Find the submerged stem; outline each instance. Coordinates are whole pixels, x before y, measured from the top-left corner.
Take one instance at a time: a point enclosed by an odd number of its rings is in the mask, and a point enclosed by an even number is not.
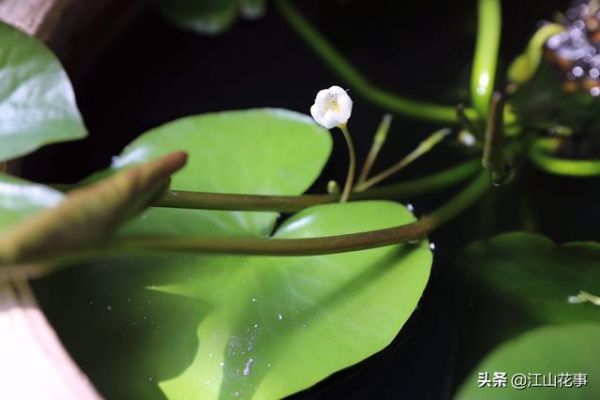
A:
[[[353,185],[356,166],[356,154],[353,142],[350,134],[345,123],[338,128],[342,131],[347,145],[349,158],[349,165],[346,179],[341,196],[340,197],[340,202],[343,203],[347,201],[351,192]]]

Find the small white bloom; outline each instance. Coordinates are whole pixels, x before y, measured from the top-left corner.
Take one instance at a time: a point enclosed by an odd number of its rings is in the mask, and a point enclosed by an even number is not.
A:
[[[346,124],[351,115],[353,102],[344,89],[338,86],[331,86],[330,88],[319,91],[310,110],[313,119],[320,125],[327,129],[329,129]]]
[[[463,130],[459,133],[458,138],[459,142],[463,144],[463,145],[467,147],[471,147],[475,145],[476,143],[476,139],[474,135],[468,131],[464,130]]]

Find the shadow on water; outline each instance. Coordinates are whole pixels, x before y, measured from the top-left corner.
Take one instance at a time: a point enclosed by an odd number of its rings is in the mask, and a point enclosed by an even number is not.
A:
[[[196,328],[211,311],[211,306],[198,300],[152,290],[148,283],[147,276],[152,276],[152,268],[160,268],[160,263],[153,259],[152,264],[136,268],[114,260],[83,265],[68,269],[36,282],[34,287],[43,309],[69,351],[105,397],[112,399],[164,399],[162,391],[157,387],[157,383],[177,376],[191,364],[199,344],[196,334]]]

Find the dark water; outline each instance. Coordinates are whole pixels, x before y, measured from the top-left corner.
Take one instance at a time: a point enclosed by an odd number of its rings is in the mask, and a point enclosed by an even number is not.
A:
[[[226,35],[210,38],[183,32],[169,26],[147,9],[113,43],[99,63],[76,79],[76,92],[91,136],[82,142],[47,147],[26,160],[25,175],[33,180],[72,182],[108,165],[112,156],[119,153],[123,146],[144,131],[175,118],[191,114],[230,109],[272,106],[307,112],[317,90],[341,82],[312,54],[272,8],[264,19],[256,22],[240,22]],[[479,206],[431,237],[436,244],[436,259],[428,287],[417,310],[388,348],[355,366],[338,373],[293,399],[362,399],[373,398],[448,399],[461,378],[493,340],[485,328],[486,310],[463,284],[463,277],[453,261],[470,240],[488,237],[497,232],[520,228],[519,209],[527,186],[542,230],[556,240],[599,239],[598,181],[558,179],[531,172],[510,187],[493,191]],[[340,2],[316,0],[297,2],[306,16],[372,81],[393,91],[419,98],[455,103],[467,97],[470,58],[474,42],[476,2],[402,2],[377,0]],[[502,66],[523,48],[540,19],[551,17],[555,9],[567,7],[567,1],[528,2],[503,0],[505,18],[502,48]],[[390,164],[436,127],[397,116],[379,165]],[[361,160],[368,150],[370,138],[383,112],[356,96],[351,124]],[[457,158],[449,149],[439,149],[400,179],[442,168]],[[343,179],[347,160],[335,155],[326,168],[322,178],[312,190],[321,192],[327,179]],[[418,213],[427,212],[446,198],[445,193],[413,201]],[[509,312],[500,308],[493,311],[510,320]],[[335,148],[343,155],[343,143],[338,141]]]

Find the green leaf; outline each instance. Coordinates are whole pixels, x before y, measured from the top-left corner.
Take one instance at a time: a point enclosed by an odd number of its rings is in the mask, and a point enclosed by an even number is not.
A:
[[[10,228],[23,219],[43,209],[56,206],[64,197],[61,193],[46,186],[25,181],[8,175],[0,174],[0,232]]]
[[[416,307],[428,279],[432,257],[426,241],[413,245],[402,245],[343,254],[305,257],[275,257],[179,254],[98,262],[64,271],[38,283],[36,291],[47,314],[72,354],[107,398],[182,399],[256,398],[277,399],[308,387],[336,371],[360,361],[389,344]],[[306,117],[279,110],[253,110],[204,115],[177,121],[143,135],[115,160],[115,167],[124,167],[177,148],[185,148],[190,154],[188,166],[173,177],[172,186],[177,189],[272,194],[300,194],[314,182],[332,147],[330,136]],[[380,201],[315,206],[289,218],[273,235],[276,239],[324,236],[388,227],[416,220],[402,204]],[[263,213],[156,209],[140,217],[127,231],[139,234],[150,233],[269,236],[277,214]]]
[[[183,118],[149,131],[126,147],[122,155],[114,159],[113,169],[123,168],[180,149],[185,149],[190,155],[187,166],[173,178],[170,189],[194,191],[275,195],[295,195],[303,193],[319,175],[330,154],[332,143],[329,132],[318,126],[308,117],[298,113],[279,109],[256,109],[206,114]],[[225,212],[167,209],[154,209],[147,212],[125,231],[132,234],[147,233],[183,235],[206,235],[265,236],[271,234],[278,214],[263,212]]]
[[[597,378],[600,374],[600,364],[597,360],[600,356],[600,347],[597,342],[600,337],[600,323],[583,323],[574,325],[548,326],[530,331],[501,345],[484,359],[467,378],[458,392],[456,399],[462,400],[475,399],[492,399],[547,400],[560,399],[583,400],[600,398],[600,383]],[[544,378],[549,382],[548,373],[556,375],[563,373],[584,373],[588,375],[588,382],[586,386],[578,387],[529,387],[519,390],[510,386],[513,374],[543,374],[546,378],[538,377],[540,384]],[[491,379],[495,372],[506,372],[508,378],[507,387],[503,388],[484,387],[480,388],[478,384],[478,372],[488,372]],[[575,381],[571,380],[571,386]]]
[[[589,303],[581,304],[572,304],[568,301],[570,296],[576,295],[582,290],[595,294],[600,294],[600,244],[592,242],[568,243],[560,246],[555,244],[548,238],[534,234],[516,232],[497,236],[489,240],[476,243],[470,246],[466,254],[465,262],[474,283],[482,290],[518,307],[540,322],[551,322],[555,323],[592,320],[600,322],[600,308]]]
[[[76,337],[66,341],[67,345],[77,343],[87,354],[75,353],[84,368],[109,397],[139,398],[152,395],[156,382],[170,399],[211,399],[235,397],[250,399],[278,399],[314,384],[334,372],[357,362],[384,348],[392,340],[414,310],[427,282],[433,257],[425,240],[418,245],[404,245],[337,255],[301,257],[177,256],[148,259],[132,259],[118,263],[99,263],[82,271],[75,269],[65,285],[81,292],[74,301],[72,289],[67,302],[56,305],[49,315],[67,316]],[[388,227],[413,221],[415,217],[404,207],[392,202],[373,201],[318,206],[303,211],[286,222],[275,234],[275,238],[296,238],[333,235]]]
[[[220,34],[230,28],[237,16],[239,11],[242,16],[246,18],[253,19],[264,15],[265,4],[265,0],[153,0],[158,11],[170,22],[182,28],[203,34],[212,35]]]
[[[168,395],[183,394],[182,398],[203,399],[220,390],[223,397],[239,395],[243,398],[278,399],[310,386],[332,373],[357,362],[384,348],[395,336],[415,308],[427,281],[432,256],[425,242],[416,247],[405,246],[329,256],[272,258],[263,257],[237,258],[208,257],[198,263],[196,272],[190,266],[190,261],[174,264],[167,275],[172,284],[156,289],[191,298],[214,307],[204,318],[197,331],[197,338],[201,344],[192,365],[181,375],[160,385]],[[275,238],[294,238],[324,236],[382,228],[412,222],[415,218],[403,207],[394,203],[374,202],[319,206],[305,210],[288,221],[276,233]],[[201,377],[215,383],[206,384],[202,391],[194,389],[195,382]]]
[[[82,138],[87,134],[76,105],[73,90],[67,75],[54,55],[40,42],[3,23],[0,23],[0,161],[15,158],[28,153],[46,144]]]

